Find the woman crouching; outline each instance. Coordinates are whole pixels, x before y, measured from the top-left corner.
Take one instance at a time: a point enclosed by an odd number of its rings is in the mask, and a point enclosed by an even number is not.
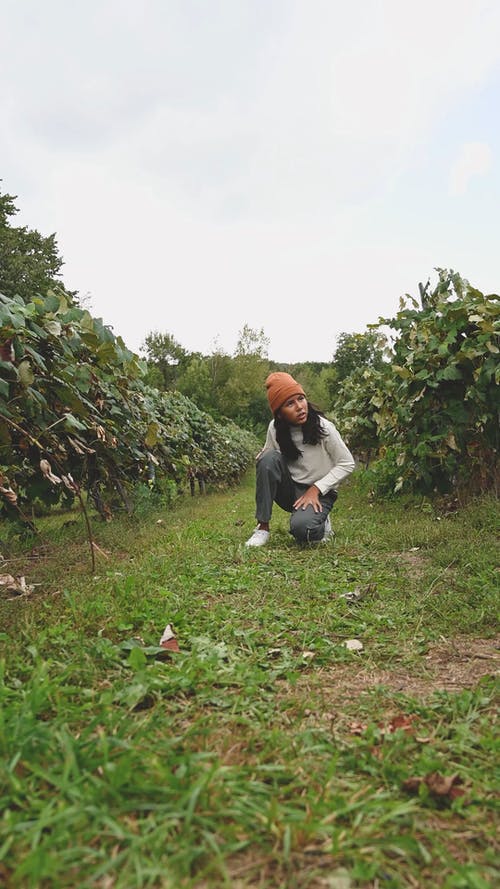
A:
[[[354,469],[354,459],[332,422],[308,402],[302,386],[287,373],[277,372],[269,375],[266,381],[268,401],[274,417],[269,426],[264,447],[257,457],[256,478],[256,516],[258,524],[245,546],[262,546],[269,542],[272,510],[274,502],[290,514],[290,532],[298,543],[326,541],[332,534],[329,514],[336,499],[338,486]]]

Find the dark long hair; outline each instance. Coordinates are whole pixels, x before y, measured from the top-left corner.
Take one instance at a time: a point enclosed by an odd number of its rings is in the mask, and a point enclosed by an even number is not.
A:
[[[301,457],[302,453],[296,446],[293,441],[291,436],[290,425],[279,416],[279,410],[275,414],[274,422],[277,442],[281,452],[287,460],[294,462]],[[320,418],[325,416],[317,407],[308,402],[308,414],[306,422],[302,425],[303,439],[304,444],[317,445],[328,434],[321,426]]]

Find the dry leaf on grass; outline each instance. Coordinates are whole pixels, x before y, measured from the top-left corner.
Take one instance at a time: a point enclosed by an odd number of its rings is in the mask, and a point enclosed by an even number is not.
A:
[[[351,889],[353,883],[348,871],[344,868],[340,868],[325,877],[320,878],[318,885],[322,889]]]
[[[414,732],[414,717],[403,714],[397,714],[391,718],[389,722],[379,722],[378,727],[380,731],[382,741],[384,736],[392,734],[399,730],[409,733]],[[363,735],[367,728],[367,724],[359,721],[353,721],[348,726],[350,733],[359,736]],[[372,754],[375,750],[379,751],[380,748],[372,748]]]
[[[362,597],[361,591],[358,586],[354,590],[341,594],[341,598],[343,598],[349,603],[353,603],[359,601]]]
[[[348,604],[352,604],[356,603],[363,599],[367,596],[372,595],[376,592],[376,583],[369,583],[366,587],[362,588],[358,586],[351,590],[341,594],[340,598],[344,598]]]
[[[403,714],[398,714],[392,718],[389,723],[385,725],[382,723],[378,724],[381,729],[382,733],[391,734],[400,729],[409,734],[413,729],[414,717]]]
[[[423,776],[413,776],[407,779],[403,783],[403,789],[411,793],[417,793],[420,786],[424,783],[435,798],[452,800],[465,795],[465,790],[463,787],[463,779],[456,773],[450,776],[444,776],[437,772],[433,772]]]
[[[8,586],[13,585],[16,583],[15,579],[12,575],[8,574],[3,574],[5,575],[0,575],[0,585],[4,585]]]
[[[367,727],[367,724],[358,721],[354,721],[349,724],[349,730],[351,734],[358,735],[362,735],[365,731]]]
[[[170,624],[167,624],[160,639],[159,645],[167,650],[172,651],[180,651],[180,649],[177,640]]]
[[[15,577],[9,574],[0,575],[0,586],[4,587],[6,592],[13,593],[15,597],[28,595],[33,592],[34,588],[33,584],[27,584],[24,576]]]

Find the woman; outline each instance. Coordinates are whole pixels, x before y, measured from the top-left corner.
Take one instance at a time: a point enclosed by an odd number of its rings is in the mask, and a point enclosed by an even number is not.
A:
[[[287,373],[277,372],[269,375],[266,381],[268,401],[274,417],[269,426],[264,447],[257,457],[256,480],[256,516],[258,525],[245,545],[251,547],[262,546],[268,543],[270,535],[269,526],[274,502],[291,514],[290,532],[299,543],[325,541],[332,535],[329,513],[337,497],[338,484],[354,470],[354,459],[333,424],[308,402],[302,386]]]

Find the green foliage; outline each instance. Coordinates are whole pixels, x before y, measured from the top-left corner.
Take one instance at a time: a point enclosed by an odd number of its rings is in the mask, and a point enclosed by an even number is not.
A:
[[[381,403],[379,391],[384,385],[384,376],[387,369],[387,343],[385,335],[378,331],[369,330],[360,334],[341,333],[338,338],[331,371],[327,381],[334,419],[350,447],[360,459],[368,464],[373,453],[377,452],[379,444],[378,427],[374,416]]]
[[[432,292],[428,286],[422,289],[422,307],[412,298],[402,305],[395,319],[379,319],[398,332],[394,347],[394,360],[391,377],[384,380],[383,401],[375,417],[379,427],[381,443],[395,453],[399,472],[395,484],[396,490],[414,490],[426,493],[448,491],[458,486],[474,491],[486,490],[495,484],[499,439],[499,415],[498,384],[500,375],[499,356],[500,311],[498,295],[484,295],[452,271],[439,270],[439,282]]]
[[[251,328],[248,324],[244,324],[243,329],[240,331],[235,353],[235,357],[242,357],[249,356],[263,360],[267,360],[270,339],[265,336],[263,327],[257,330]]]
[[[267,357],[268,341],[263,330],[255,331],[246,325],[240,333],[236,349],[230,365],[231,372],[229,378],[220,394],[219,407],[222,414],[233,419],[240,425],[252,429],[256,429],[265,425],[269,418],[269,409],[264,385],[264,381],[269,371],[269,362]]]
[[[168,510],[177,499],[179,494],[176,482],[172,479],[163,477],[159,479],[156,477],[154,485],[142,481],[138,482],[133,486],[132,493],[132,497],[134,505],[134,515],[137,517],[145,517],[151,514],[152,510]]]
[[[143,363],[100,321],[72,303],[65,294],[51,292],[45,297],[38,296],[28,303],[21,298],[0,296],[0,338],[3,359],[0,363],[0,468],[4,510],[12,512],[17,494],[19,506],[39,500],[57,502],[63,490],[75,493],[84,485],[88,485],[103,516],[110,513],[99,492],[114,485],[122,495],[130,482],[166,475],[182,485],[192,473],[201,475],[209,482],[234,482],[248,464],[255,449],[253,439],[233,426],[217,424],[180,393],[162,393],[145,385]]]
[[[147,382],[155,387],[163,389],[176,389],[180,370],[188,359],[187,353],[171,334],[155,332],[148,333],[143,346],[148,364],[148,373]]]
[[[260,434],[268,423],[269,411],[264,386],[264,381],[269,371],[269,362],[267,356],[268,341],[263,330],[254,330],[245,324],[240,334],[234,355],[228,355],[217,345],[210,355],[204,356],[194,353],[185,353],[183,359],[179,361],[176,379],[176,385],[179,390],[219,421],[231,420],[240,426]],[[149,371],[159,365],[149,364]]]
[[[338,337],[333,359],[336,380],[339,384],[350,375],[366,368],[372,368],[379,371],[383,369],[385,350],[387,345],[386,338],[380,331],[370,330],[361,333],[350,334],[343,331]]]
[[[200,408],[208,411],[213,415],[215,414],[214,401],[214,387],[210,364],[205,358],[195,356],[190,358],[178,382],[178,389],[184,394],[195,402]]]
[[[61,289],[60,272],[63,262],[59,254],[55,234],[45,237],[35,230],[30,229],[25,226],[17,227],[11,225],[10,220],[17,212],[14,202],[14,196],[0,193],[0,292],[9,297],[20,296],[24,302],[29,302],[34,293],[46,293],[49,289],[57,286]]]
[[[496,295],[484,295],[452,271],[438,270],[439,277],[436,289],[421,288],[421,304],[411,297],[401,301],[400,311],[394,319],[379,319],[379,325],[387,325],[396,332],[390,364],[386,359],[378,333],[362,338],[345,334],[335,356],[336,379],[335,419],[353,450],[363,458],[378,452],[381,459],[374,470],[375,486],[379,493],[413,491],[427,494],[448,492],[455,489],[470,493],[486,490],[496,485],[499,438],[498,386],[499,376],[499,301]]]
[[[334,402],[333,413],[335,422],[352,451],[364,462],[368,464],[372,456],[378,452],[379,444],[379,431],[376,419],[377,413],[383,402],[383,397],[380,393],[384,390],[387,370],[377,370],[372,367],[361,367],[354,370],[339,382],[336,391],[336,398]]]

